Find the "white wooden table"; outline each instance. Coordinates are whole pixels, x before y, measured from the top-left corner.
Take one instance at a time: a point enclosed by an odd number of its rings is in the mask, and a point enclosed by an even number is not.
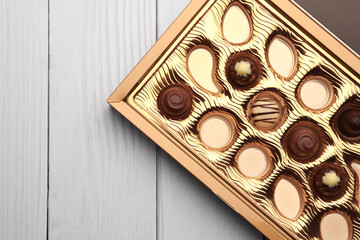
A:
[[[0,0],[0,228],[0,240],[64,240],[107,239],[192,240],[263,239],[262,235],[241,217],[229,208],[210,191],[121,116],[106,104],[106,99],[187,4],[190,0]],[[343,1],[346,5],[334,0],[298,0],[302,5],[358,52],[360,52],[360,13],[360,2],[356,0]]]

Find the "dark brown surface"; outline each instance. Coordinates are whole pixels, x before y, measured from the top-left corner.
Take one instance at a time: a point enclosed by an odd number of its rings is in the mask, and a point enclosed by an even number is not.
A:
[[[296,0],[293,2],[297,3],[314,17],[327,28],[358,53],[360,53],[360,27],[359,29],[356,24],[360,22],[360,14],[357,13],[360,9],[360,1],[358,0],[334,1],[336,0]]]
[[[226,74],[228,81],[232,84],[234,88],[243,89],[248,89],[254,86],[258,83],[262,73],[262,66],[259,59],[255,56],[250,53],[244,52],[240,53],[237,53],[231,56],[228,60],[226,64]],[[247,62],[251,64],[251,74],[246,76],[242,76],[238,75],[235,69],[236,64],[241,62],[242,61]]]
[[[321,165],[312,172],[310,182],[313,191],[315,195],[326,201],[332,201],[341,198],[345,194],[347,183],[349,179],[348,175],[342,167],[335,164],[327,163]],[[323,183],[323,176],[327,173],[332,172],[330,171],[334,171],[340,179],[340,181],[337,186],[330,187]]]
[[[189,116],[192,108],[192,93],[190,88],[185,85],[181,84],[175,84],[168,86],[161,91],[159,95],[158,102],[158,106],[162,114],[171,119],[177,120],[184,119]]]

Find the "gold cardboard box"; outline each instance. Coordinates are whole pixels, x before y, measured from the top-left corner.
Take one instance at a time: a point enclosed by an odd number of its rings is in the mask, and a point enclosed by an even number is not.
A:
[[[345,238],[360,239],[360,219],[358,190],[359,184],[357,172],[352,166],[360,157],[360,146],[358,140],[348,141],[342,137],[333,123],[337,118],[337,112],[344,108],[350,99],[355,98],[351,105],[356,107],[360,90],[360,58],[309,15],[292,2],[285,0],[193,0],[190,4],[108,99],[108,103],[135,125],[207,186],[237,212],[245,218],[270,239],[326,239],[329,232],[322,232],[321,220],[330,213],[341,213],[345,216],[347,223]],[[302,121],[310,121],[321,128],[326,139],[321,153],[310,161],[296,161],[288,151],[284,141],[291,128]],[[277,128],[265,132],[249,120],[248,106],[252,98],[263,91],[276,91],[284,100],[287,110],[283,113],[284,119]],[[237,89],[228,83],[226,68],[229,57],[235,52],[254,52],[260,60],[263,70],[263,76],[255,86],[248,89]],[[233,114],[235,134],[229,145],[218,149],[206,146],[201,138],[199,127],[204,121],[204,116],[213,111],[224,111]],[[182,83],[189,87],[194,93],[192,111],[186,119],[175,120],[167,118],[158,108],[158,96],[167,85]],[[299,87],[309,76],[309,71],[320,67],[319,77],[327,78],[335,95],[326,108],[320,110],[308,109],[299,98]],[[261,144],[270,145],[271,162],[266,174],[258,178],[246,177],[237,168],[239,151],[251,141]],[[335,164],[344,170],[346,177],[340,175],[341,180],[346,179],[343,195],[331,201],[318,196],[312,184],[313,170],[330,164]],[[194,80],[188,66],[189,54],[200,45],[214,53],[214,83],[221,87],[217,93],[210,92]],[[279,35],[290,41],[297,61],[292,73],[286,77],[281,76],[269,62],[269,39]],[[224,38],[223,21],[228,9],[235,4],[241,8],[249,19],[251,37],[241,44],[234,44]],[[292,218],[285,215],[275,201],[275,194],[277,185],[281,179],[295,180],[299,195],[299,212]]]

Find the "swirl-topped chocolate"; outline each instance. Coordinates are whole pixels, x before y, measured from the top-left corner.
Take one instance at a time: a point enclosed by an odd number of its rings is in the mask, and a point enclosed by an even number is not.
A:
[[[254,86],[258,83],[261,76],[262,71],[262,67],[259,59],[252,54],[245,52],[237,53],[230,57],[226,65],[226,72],[227,78],[234,88],[248,89]]]
[[[292,153],[298,158],[308,158],[316,154],[316,153],[319,149],[320,145],[320,140],[319,136],[313,129],[305,127],[300,127],[302,128],[295,129],[291,134],[289,146]]]
[[[283,142],[284,147],[287,151],[290,156],[294,159],[301,162],[308,162],[314,160],[320,156],[324,148],[324,140],[325,136],[320,128],[314,124],[309,122],[300,122],[292,127],[285,136]]]
[[[171,119],[178,120],[184,119],[188,117],[191,111],[192,107],[192,93],[190,88],[185,85],[181,84],[175,84],[168,86],[161,91],[158,98],[158,106],[162,114]]]

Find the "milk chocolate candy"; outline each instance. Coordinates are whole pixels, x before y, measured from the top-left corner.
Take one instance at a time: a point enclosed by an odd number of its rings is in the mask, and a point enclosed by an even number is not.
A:
[[[162,114],[169,118],[177,120],[184,119],[190,114],[192,106],[192,100],[191,89],[181,84],[173,84],[163,89],[159,95],[158,102],[158,106]]]

